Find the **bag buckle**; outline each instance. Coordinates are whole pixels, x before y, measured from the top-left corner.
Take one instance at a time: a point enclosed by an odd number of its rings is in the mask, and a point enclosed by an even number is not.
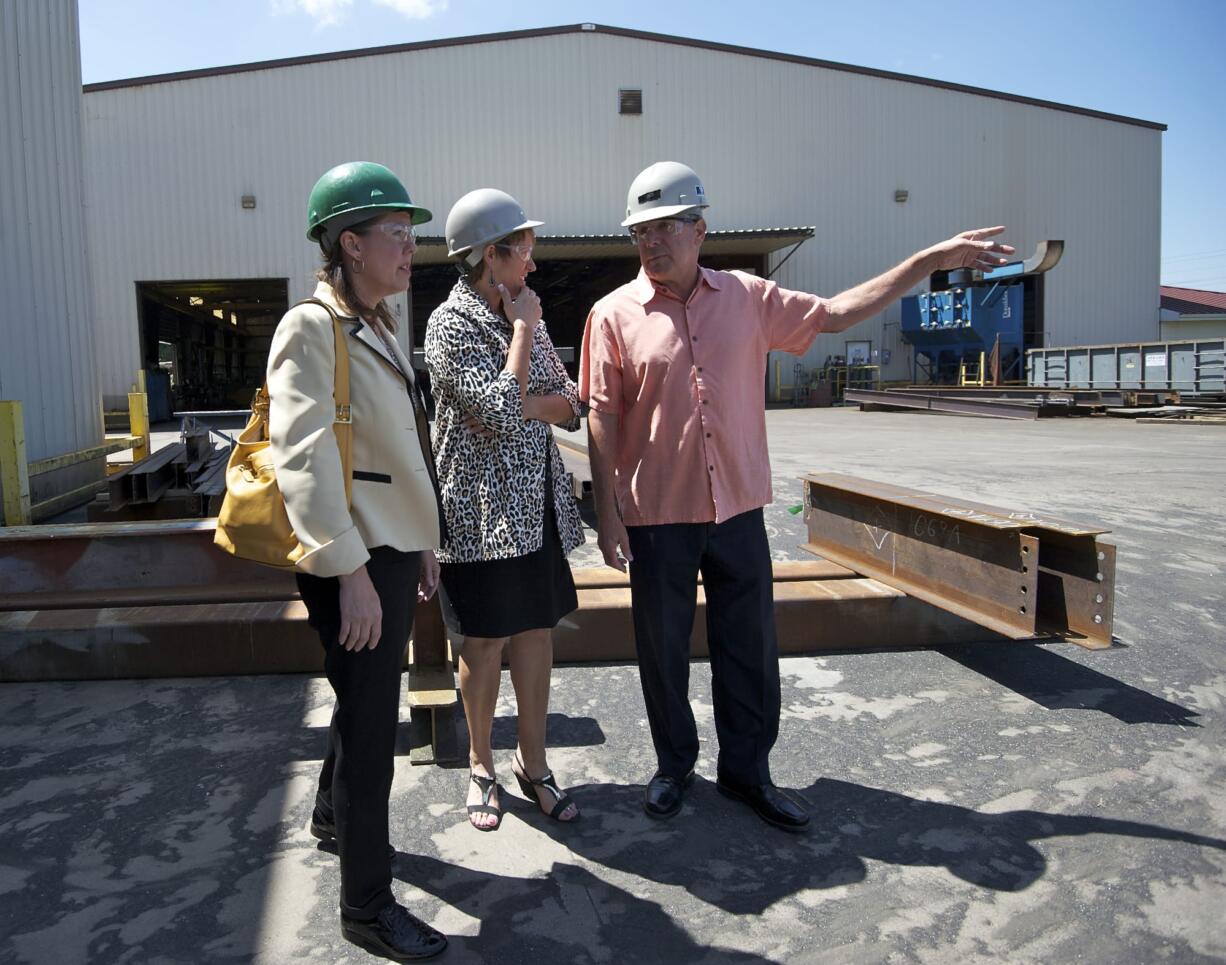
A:
[[[337,404],[335,407],[335,415],[334,422],[338,424],[351,424],[351,408],[349,404]]]

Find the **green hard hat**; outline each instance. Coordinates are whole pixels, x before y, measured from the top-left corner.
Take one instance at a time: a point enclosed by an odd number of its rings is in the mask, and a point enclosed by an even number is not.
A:
[[[413,203],[405,187],[392,171],[379,163],[360,161],[335,166],[322,175],[311,191],[308,202],[308,238],[329,249],[345,228],[390,211],[408,211],[414,225],[431,221],[432,215],[429,210]]]

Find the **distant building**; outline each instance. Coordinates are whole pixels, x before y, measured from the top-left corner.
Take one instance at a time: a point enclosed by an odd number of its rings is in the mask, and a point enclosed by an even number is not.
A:
[[[1168,286],[1161,286],[1161,306],[1160,317],[1161,339],[1165,341],[1226,338],[1226,293]]]

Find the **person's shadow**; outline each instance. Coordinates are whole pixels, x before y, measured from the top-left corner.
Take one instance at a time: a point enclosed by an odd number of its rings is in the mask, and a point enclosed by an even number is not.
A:
[[[578,962],[691,963],[711,962],[773,965],[772,961],[755,954],[698,943],[659,902],[645,899],[598,877],[579,865],[555,863],[543,877],[522,878],[476,870],[428,856],[405,854],[392,866],[395,877],[432,895],[482,923],[476,937],[452,937],[453,949],[479,955],[480,960],[511,965],[521,962]]]
[[[1169,841],[1226,851],[1226,840],[1134,821],[1023,810],[992,814],[832,779],[821,779],[800,792],[815,819],[809,832],[793,836],[765,825],[743,805],[722,798],[710,782],[699,779],[690,790],[682,814],[666,822],[653,822],[642,813],[642,785],[591,784],[570,789],[583,811],[580,823],[568,827],[533,814],[528,803],[504,793],[504,805],[586,860],[663,885],[682,888],[699,899],[734,914],[759,914],[779,900],[801,891],[847,885],[866,878],[866,859],[897,865],[939,867],[975,886],[1012,893],[1026,889],[1046,872],[1046,860],[1033,842],[1051,837],[1099,834]]]

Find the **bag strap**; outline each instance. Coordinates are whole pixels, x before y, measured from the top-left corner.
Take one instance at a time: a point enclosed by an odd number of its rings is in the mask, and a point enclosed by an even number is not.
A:
[[[340,454],[347,505],[352,506],[352,431],[350,381],[350,359],[344,326],[333,307],[324,301],[311,297],[296,303],[294,307],[305,304],[319,305],[327,311],[333,323],[335,348],[334,383],[334,402],[335,408],[333,428]]]

